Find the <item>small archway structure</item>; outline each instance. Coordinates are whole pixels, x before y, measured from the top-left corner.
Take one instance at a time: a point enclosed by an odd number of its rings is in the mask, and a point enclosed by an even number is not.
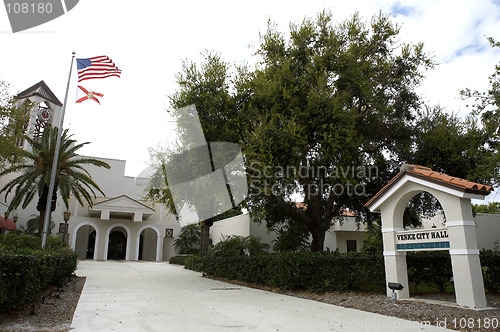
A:
[[[406,259],[406,251],[433,250],[449,250],[452,262],[453,278],[457,304],[461,306],[473,308],[486,308],[486,301],[476,236],[476,226],[472,213],[471,199],[484,199],[494,188],[437,172],[429,168],[417,165],[403,164],[398,174],[369,201],[364,205],[372,211],[377,211],[381,213],[386,281],[401,283],[405,288],[399,292],[399,298],[409,298],[409,292]],[[405,231],[403,227],[403,215],[408,202],[416,195],[422,192],[427,192],[433,195],[440,203],[445,213],[446,223],[444,228],[421,229]],[[387,287],[387,295],[390,296],[392,291]]]

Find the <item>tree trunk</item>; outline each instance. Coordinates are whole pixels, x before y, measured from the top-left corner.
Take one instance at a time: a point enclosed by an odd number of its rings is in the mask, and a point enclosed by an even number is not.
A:
[[[208,254],[210,246],[210,239],[209,234],[210,228],[213,224],[213,219],[212,218],[202,221],[200,221],[201,233],[200,254],[203,256],[207,254]]]
[[[38,221],[38,230],[37,235],[38,237],[42,237],[44,221],[45,211],[41,209]]]
[[[45,216],[45,211],[48,197],[48,191],[49,189],[47,185],[44,185],[44,187],[42,191],[42,195],[39,198],[37,205],[37,209],[40,213],[39,220],[38,237],[42,237],[43,232],[43,228]],[[49,215],[49,224],[50,226],[51,213],[55,210],[57,197],[57,181],[53,192],[51,203],[51,212]]]
[[[314,225],[317,226],[313,229],[310,229],[311,234],[312,236],[311,251],[316,252],[322,252],[324,248],[324,243],[326,231],[321,225]]]

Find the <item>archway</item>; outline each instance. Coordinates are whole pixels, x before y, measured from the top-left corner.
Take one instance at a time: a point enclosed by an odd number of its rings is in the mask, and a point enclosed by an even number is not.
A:
[[[116,227],[108,234],[108,246],[107,259],[116,260],[125,260],[127,251],[127,234],[126,230],[120,227]]]
[[[387,282],[396,282],[402,284],[404,288],[398,292],[401,298],[409,298],[406,256],[406,251],[429,250],[449,250],[451,258],[455,291],[458,305],[474,308],[486,308],[486,302],[483,281],[477,246],[475,224],[472,214],[471,199],[484,199],[494,188],[433,171],[429,168],[421,166],[404,164],[397,175],[365,205],[372,211],[379,211],[381,215],[384,247],[384,257]],[[441,229],[433,228],[429,229],[405,231],[403,227],[403,216],[408,202],[416,195],[424,191],[429,192],[441,203],[447,220],[446,226]],[[387,286],[387,293],[390,297],[391,291]]]
[[[107,260],[109,256],[109,250],[114,246],[110,246],[110,234],[115,231],[119,231],[125,236],[125,241],[123,241],[123,237],[118,234],[113,236],[117,238],[113,241],[117,240],[121,237],[121,243],[125,243],[124,247],[125,255],[124,260],[129,260],[130,250],[130,245],[131,233],[130,229],[127,225],[120,223],[116,223],[109,227],[106,233],[104,251],[103,259]]]
[[[150,228],[146,228],[140,233],[139,248],[139,254],[138,260],[155,261],[156,259],[156,251],[157,235],[154,230]]]
[[[160,233],[159,229],[155,226],[151,225],[145,225],[138,230],[136,243],[137,243],[135,258],[136,260],[159,261],[161,258],[161,240]]]
[[[78,259],[97,259],[99,238],[99,230],[96,225],[90,222],[86,222],[80,224],[75,227],[73,231],[72,242],[72,247],[77,254]]]

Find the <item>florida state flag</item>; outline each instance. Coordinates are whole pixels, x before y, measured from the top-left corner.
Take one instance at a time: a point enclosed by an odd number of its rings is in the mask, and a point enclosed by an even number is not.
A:
[[[100,100],[96,97],[103,97],[103,94],[87,89],[79,85],[78,86],[78,93],[76,103],[82,103],[88,101],[94,101],[100,104]]]

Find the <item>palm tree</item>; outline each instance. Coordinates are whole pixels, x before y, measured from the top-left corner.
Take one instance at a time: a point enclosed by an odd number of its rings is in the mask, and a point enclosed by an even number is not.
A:
[[[31,147],[32,151],[23,151],[24,161],[8,168],[0,173],[0,177],[11,173],[20,173],[20,175],[9,182],[0,190],[0,194],[5,192],[6,199],[13,189],[14,194],[9,206],[9,210],[16,209],[20,204],[24,210],[37,194],[39,198],[37,206],[42,221],[44,217],[49,187],[51,171],[58,133],[58,127],[46,127],[43,132],[42,136],[37,139],[26,138]],[[96,197],[95,189],[104,196],[104,194],[97,184],[93,181],[88,171],[83,168],[84,165],[92,165],[109,169],[110,167],[107,163],[93,158],[81,157],[75,152],[90,142],[77,144],[66,129],[62,134],[53,196],[51,200],[51,213],[55,210],[58,190],[66,207],[69,208],[69,199],[72,194],[83,207],[84,199],[91,207],[92,203],[92,197]],[[41,236],[42,226],[37,233]]]
[[[178,238],[174,240],[174,245],[175,249],[180,249],[180,254],[195,254],[199,252],[199,246],[201,238],[201,231],[200,227],[197,223],[193,223],[182,227]]]
[[[42,223],[42,228],[43,226],[43,220],[42,218],[41,220],[39,215],[35,214],[31,215],[26,224],[26,228],[24,230],[26,233],[31,234],[37,234],[39,229],[41,228],[40,223]],[[51,233],[52,229],[55,227],[55,223],[51,218],[48,228],[48,232]],[[22,225],[20,228],[21,229]]]

